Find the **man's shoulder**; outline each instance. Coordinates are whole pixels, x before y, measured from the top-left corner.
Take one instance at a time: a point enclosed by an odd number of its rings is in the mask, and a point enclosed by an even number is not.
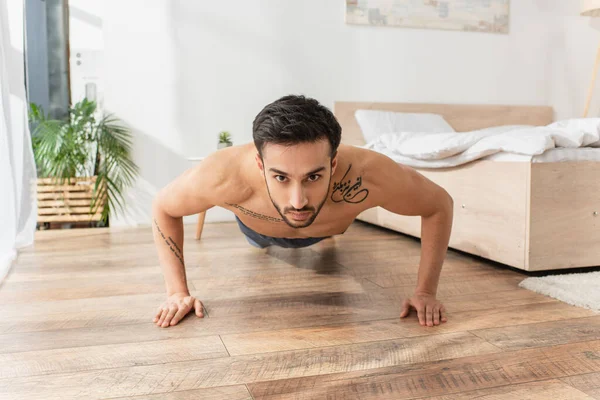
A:
[[[384,204],[392,190],[396,192],[405,186],[406,183],[414,179],[415,175],[419,175],[415,169],[397,162],[384,154],[368,149],[352,146],[352,149],[346,149],[346,159],[345,168],[348,169],[348,175],[341,181],[349,182],[355,185],[360,182],[362,188],[368,189],[369,195],[369,206],[377,206]]]
[[[332,195],[331,197],[334,202],[359,203],[366,208],[377,206],[381,202],[380,197],[381,188],[386,185],[382,184],[381,176],[382,168],[391,168],[385,165],[384,158],[388,158],[382,154],[366,149],[354,146],[341,145],[338,154],[338,164],[335,174],[332,178]]]
[[[394,169],[401,168],[401,164],[397,163],[384,154],[365,148],[354,146],[344,145],[340,147],[340,155],[345,165],[352,165],[352,170],[359,174],[363,177],[363,181],[370,181],[377,180],[381,175],[383,169]]]
[[[242,200],[250,196],[252,192],[250,185],[248,184],[246,171],[250,147],[247,145],[241,145],[224,148],[212,153],[201,161],[196,167],[198,173],[204,175],[210,175],[212,184],[211,188],[216,196],[224,202],[233,202]]]

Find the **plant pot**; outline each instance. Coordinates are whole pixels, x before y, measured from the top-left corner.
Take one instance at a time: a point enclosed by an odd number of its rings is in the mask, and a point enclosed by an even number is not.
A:
[[[220,149],[227,147],[233,146],[232,145],[232,143],[220,142],[219,141],[217,148]]]
[[[93,191],[97,176],[92,177],[78,178],[72,178],[63,184],[57,184],[56,180],[52,178],[37,178],[37,196],[38,214],[37,223],[52,222],[85,222],[100,221],[103,210],[106,203],[106,195],[102,200],[97,202],[97,207],[94,213],[90,213],[90,208]]]

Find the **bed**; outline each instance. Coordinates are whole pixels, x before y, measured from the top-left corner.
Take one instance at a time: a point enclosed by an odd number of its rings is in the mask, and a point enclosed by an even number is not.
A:
[[[414,168],[420,173],[447,190],[454,200],[454,221],[449,247],[528,271],[537,271],[600,266],[600,149],[595,149],[593,159],[577,160],[576,151],[581,149],[570,149],[575,155],[560,162],[539,158],[536,163],[525,157],[505,158],[501,160],[482,159],[451,168]],[[545,106],[448,105],[440,104],[335,102],[334,112],[342,128],[342,143],[361,146],[366,143],[355,117],[355,111],[360,109],[418,113],[433,113],[442,115],[457,132],[461,132],[501,125],[546,125],[553,122],[553,109]],[[377,206],[363,212],[356,219],[420,238],[420,217],[396,215]]]

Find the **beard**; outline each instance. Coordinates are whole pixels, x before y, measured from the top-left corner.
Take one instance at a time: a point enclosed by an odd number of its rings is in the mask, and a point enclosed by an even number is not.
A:
[[[282,213],[280,206],[275,203],[269,193],[269,195],[274,206],[286,224],[291,227],[297,229],[307,227],[311,225],[314,221],[318,215],[327,198],[327,194],[324,198],[319,205],[315,208],[310,206],[306,206],[299,210],[292,208],[286,208]],[[294,221],[289,219],[285,214],[290,211],[301,213],[302,212],[311,212],[312,214],[307,220],[303,221]]]
[[[327,199],[329,193],[329,189],[322,200],[316,208],[308,205],[299,210],[292,207],[285,208],[282,213],[281,208],[273,199],[270,193],[269,187],[266,181],[266,176],[265,178],[265,183],[267,187],[267,191],[270,199],[272,203],[282,218],[285,223],[289,226],[295,229],[305,228],[309,226],[313,223]],[[303,221],[295,221],[288,219],[286,213],[290,211],[301,213],[306,212],[311,212],[312,214],[307,220]],[[330,187],[331,179],[331,172],[327,186],[328,188]]]

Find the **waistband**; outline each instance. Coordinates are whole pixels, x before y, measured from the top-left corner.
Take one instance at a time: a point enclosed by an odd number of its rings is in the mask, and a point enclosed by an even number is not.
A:
[[[256,232],[244,224],[236,215],[236,219],[241,230],[244,235],[263,248],[272,245],[288,248],[298,248],[310,246],[330,237],[331,236],[323,237],[299,238],[282,238],[267,236]]]

